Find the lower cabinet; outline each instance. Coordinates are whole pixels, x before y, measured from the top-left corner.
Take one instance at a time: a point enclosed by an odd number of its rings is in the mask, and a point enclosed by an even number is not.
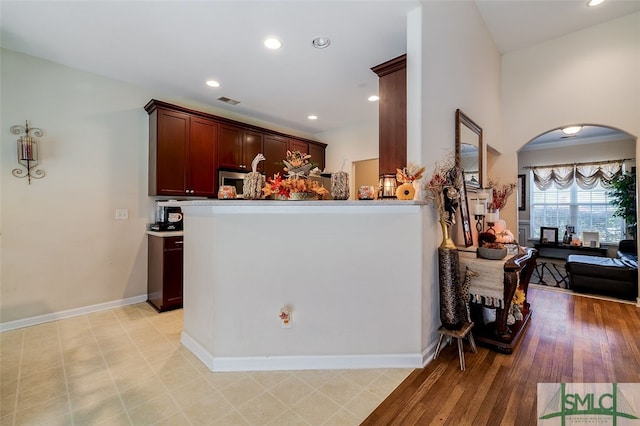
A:
[[[148,234],[148,302],[157,310],[161,312],[182,307],[183,295],[183,236],[170,236],[164,237]]]

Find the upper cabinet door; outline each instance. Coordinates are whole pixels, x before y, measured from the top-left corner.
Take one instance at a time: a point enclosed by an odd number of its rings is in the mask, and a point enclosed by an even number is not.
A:
[[[193,191],[193,195],[213,197],[216,193],[217,183],[216,160],[218,124],[214,121],[198,117],[192,117],[190,124],[189,159],[190,164],[187,170],[187,180],[189,189]]]
[[[149,184],[150,195],[184,195],[186,188],[186,178],[185,169],[187,165],[189,130],[190,117],[188,114],[161,109],[156,109],[154,118],[150,122],[150,135],[155,137],[155,144],[150,149],[150,164],[150,171],[155,169],[155,181],[151,177]]]
[[[286,154],[288,147],[288,140],[284,137],[274,135],[264,134],[264,148],[263,153],[265,157],[264,165],[263,167],[266,178],[272,177],[277,173],[283,174],[283,165],[282,161],[286,158]]]
[[[218,164],[220,168],[240,169],[243,162],[243,155],[242,151],[243,139],[243,129],[236,127],[223,124],[220,125],[218,143]]]
[[[304,154],[308,154],[309,144],[306,142],[297,139],[291,138],[289,138],[289,150],[292,151],[298,151]]]
[[[251,164],[256,155],[263,152],[263,134],[258,132],[245,130],[243,134],[243,161],[241,165],[242,170],[251,171]],[[256,170],[262,172],[264,166],[260,161]]]
[[[308,154],[311,155],[310,162],[316,166],[323,172],[325,168],[325,149],[324,145],[317,145],[309,142],[309,150]]]

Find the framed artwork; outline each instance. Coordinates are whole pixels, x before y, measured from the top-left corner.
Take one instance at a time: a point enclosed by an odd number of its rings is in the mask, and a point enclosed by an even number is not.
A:
[[[460,192],[460,202],[459,206],[460,210],[461,220],[464,236],[465,246],[466,247],[473,245],[473,241],[472,234],[467,195],[466,183],[463,179],[463,186]]]
[[[540,236],[541,236],[540,243],[547,245],[558,245],[558,228],[546,227],[541,227]]]
[[[521,210],[526,210],[526,174],[518,175],[517,190],[517,196],[518,210],[523,211]]]

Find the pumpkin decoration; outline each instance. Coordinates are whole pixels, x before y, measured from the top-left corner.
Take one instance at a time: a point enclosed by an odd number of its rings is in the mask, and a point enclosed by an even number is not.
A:
[[[412,183],[410,183],[406,182],[398,186],[396,190],[396,196],[398,200],[413,200],[415,195],[415,190]]]

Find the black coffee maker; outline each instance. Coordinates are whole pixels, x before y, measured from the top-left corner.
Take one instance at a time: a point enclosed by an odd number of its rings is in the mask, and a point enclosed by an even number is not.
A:
[[[178,231],[183,230],[183,215],[179,206],[162,205],[167,203],[165,202],[162,204],[158,203],[156,213],[156,223],[151,225],[151,230],[156,231]]]

